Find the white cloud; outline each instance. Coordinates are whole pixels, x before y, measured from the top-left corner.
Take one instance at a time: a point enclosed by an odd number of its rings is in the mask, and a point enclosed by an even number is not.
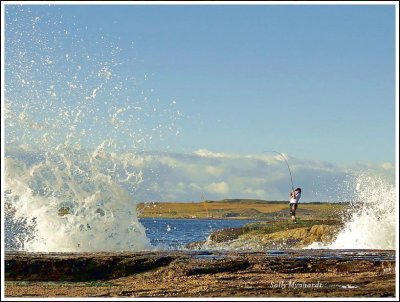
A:
[[[216,182],[211,183],[205,187],[205,189],[207,192],[214,193],[222,195],[227,194],[229,191],[229,186],[226,182],[222,181],[223,182],[214,183]]]
[[[215,175],[221,175],[223,172],[224,171],[223,168],[214,166],[207,166],[206,165],[205,170],[208,174]]]
[[[127,188],[134,198],[139,201],[199,201],[204,199],[215,200],[227,198],[249,198],[271,200],[287,200],[291,187],[290,176],[286,165],[279,156],[272,154],[250,154],[246,155],[222,153],[217,153],[206,150],[199,150],[191,154],[167,153],[115,154],[105,153],[102,166],[114,169],[120,179],[126,180],[122,185]],[[361,171],[366,171],[383,178],[389,182],[394,184],[395,174],[394,164],[386,163],[375,164],[371,163],[358,163],[346,166],[340,166],[328,162],[304,160],[288,157],[295,187],[301,187],[303,191],[302,202],[317,201],[346,201],[352,193],[356,184],[353,175]],[[40,156],[28,155],[35,152],[23,149],[12,149],[8,153],[12,153],[14,157],[22,157],[28,161],[33,159],[42,160]],[[130,174],[141,172],[141,183],[128,186],[128,182],[136,179],[127,177]]]
[[[200,149],[194,152],[194,154],[198,156],[212,158],[233,158],[237,157],[237,155],[230,153],[217,153],[210,151],[206,149]]]
[[[203,198],[208,199],[237,198],[251,198],[271,200],[287,200],[291,187],[290,176],[286,165],[279,156],[266,154],[244,155],[212,152],[204,149],[190,154],[153,154],[147,162],[151,170],[142,166],[144,181],[138,191],[137,199],[165,201],[166,196],[173,196],[179,201],[199,201]],[[376,164],[366,163],[347,166],[340,166],[328,162],[304,160],[288,157],[289,163],[293,176],[294,186],[303,188],[303,202],[312,201],[344,201],[351,193],[354,185],[353,180],[353,173],[366,170],[371,171],[378,175],[394,175],[394,168],[387,164]],[[159,191],[145,190],[152,181],[159,184]]]
[[[382,163],[381,165],[383,169],[388,170],[392,169],[393,168],[393,164],[389,162],[384,162],[386,163]]]
[[[243,191],[242,193],[246,195],[247,194],[251,196],[256,196],[261,199],[265,198],[266,194],[266,192],[264,190],[260,189],[254,189],[256,190],[249,188],[248,188],[244,190]]]

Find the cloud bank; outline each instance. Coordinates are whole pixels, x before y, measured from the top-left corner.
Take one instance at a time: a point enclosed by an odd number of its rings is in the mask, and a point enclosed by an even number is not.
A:
[[[242,198],[270,200],[288,200],[291,188],[290,173],[281,155],[268,153],[243,155],[231,153],[218,153],[203,149],[190,154],[150,152],[140,153],[127,153],[123,154],[96,150],[85,157],[76,157],[77,151],[69,152],[69,163],[89,160],[92,164],[90,169],[101,169],[106,177],[112,178],[126,188],[136,201],[141,202],[159,201],[164,202],[172,201],[177,202],[196,202],[204,200],[213,200]],[[346,166],[336,165],[328,162],[297,159],[286,155],[293,177],[294,187],[302,187],[302,202],[340,202],[352,200],[357,188],[357,176],[361,173],[367,173],[383,179],[390,184],[394,184],[395,178],[395,166],[390,163],[375,164],[371,163],[358,163]],[[14,149],[9,146],[6,156],[16,158],[26,163],[26,171],[31,166],[47,160],[61,160],[57,157],[46,159],[45,153],[21,147]]]
[[[288,200],[288,195],[291,188],[290,175],[285,163],[280,155],[260,154],[241,155],[230,153],[217,153],[203,149],[190,154],[166,153],[150,153],[137,155],[129,162],[143,172],[143,180],[137,187],[134,197],[141,201],[200,201],[205,199],[212,200],[235,198],[246,198],[270,200]],[[303,191],[302,202],[322,201],[339,202],[351,199],[356,187],[355,176],[361,173],[367,173],[375,175],[394,183],[394,166],[390,163],[375,164],[369,163],[359,163],[347,166],[339,166],[328,162],[303,160],[288,157],[295,187],[301,187]]]

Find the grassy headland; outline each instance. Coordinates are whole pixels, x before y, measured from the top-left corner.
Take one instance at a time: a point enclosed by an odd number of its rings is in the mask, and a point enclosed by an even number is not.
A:
[[[203,219],[246,219],[269,220],[277,220],[288,219],[289,211],[288,201],[270,201],[246,199],[225,199],[220,201],[187,202],[183,203],[179,202],[172,202],[140,203],[137,208],[139,213],[139,218],[180,218]],[[338,219],[346,209],[346,204],[340,203],[321,203],[316,202],[312,203],[300,203],[296,214],[303,219]]]

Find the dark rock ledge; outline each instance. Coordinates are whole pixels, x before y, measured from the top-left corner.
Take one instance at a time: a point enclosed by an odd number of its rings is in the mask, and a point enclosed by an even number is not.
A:
[[[271,297],[393,297],[395,293],[395,251],[388,250],[269,250],[265,252],[175,251],[107,253],[41,253],[7,252],[5,256],[5,295],[12,297],[75,297],[123,296],[140,297],[230,297]]]

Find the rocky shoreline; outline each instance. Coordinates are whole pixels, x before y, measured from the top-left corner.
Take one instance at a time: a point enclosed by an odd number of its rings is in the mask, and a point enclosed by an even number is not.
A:
[[[228,228],[215,231],[209,236],[207,240],[189,243],[186,247],[189,249],[200,250],[231,250],[254,251],[273,249],[294,249],[305,248],[313,244],[324,246],[330,244],[336,237],[341,228],[342,223],[337,220],[302,220],[295,224],[287,220],[276,220],[274,221],[268,221],[251,223],[239,228]]]
[[[270,250],[265,252],[203,251],[159,251],[112,253],[39,253],[7,252],[5,256],[5,297],[12,297],[395,297],[395,251],[387,250],[296,250]]]

